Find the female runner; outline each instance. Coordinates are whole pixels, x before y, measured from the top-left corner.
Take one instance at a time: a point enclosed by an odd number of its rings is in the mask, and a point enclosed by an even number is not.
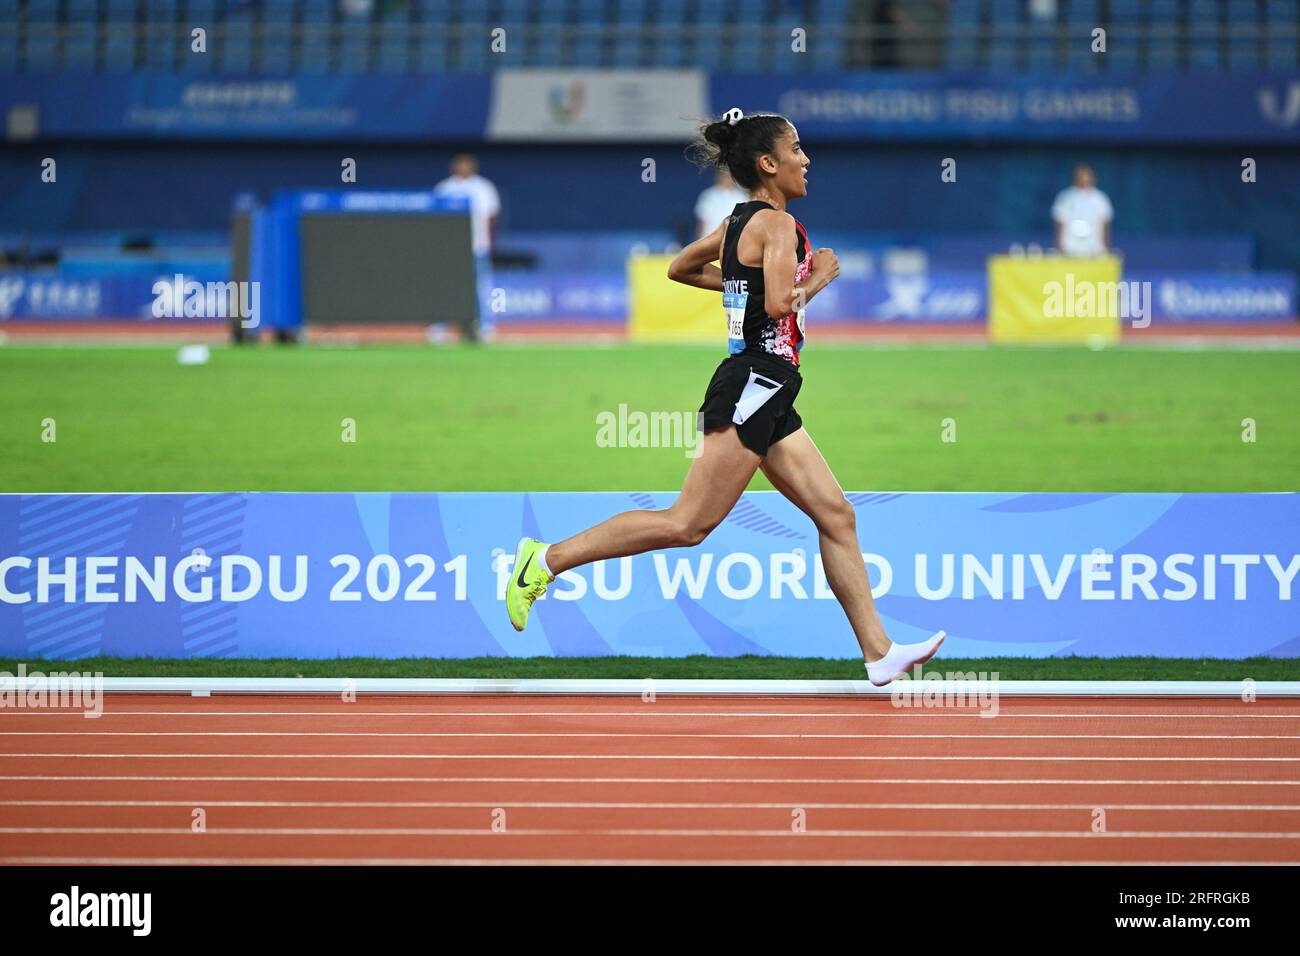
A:
[[[815,522],[827,580],[856,634],[871,682],[881,687],[934,655],[945,638],[942,630],[923,642],[899,645],[890,641],[876,612],[856,530],[855,512],[793,407],[802,382],[798,356],[804,340],[804,305],[838,276],[838,259],[828,247],[811,252],[805,228],[786,211],[788,202],[806,195],[808,158],[790,121],[776,114],[745,115],[732,108],[721,120],[704,125],[693,152],[702,162],[728,168],[734,180],[751,195],[711,233],[686,247],[669,266],[669,279],[721,293],[728,324],[729,356],[720,363],[707,389],[702,407],[703,446],[687,473],[680,495],[668,510],[631,510],[550,546],[530,538],[520,540],[506,596],[511,625],[522,632],[532,605],[559,573],[588,563],[668,548],[698,545],[727,516],[759,467],[774,486]]]

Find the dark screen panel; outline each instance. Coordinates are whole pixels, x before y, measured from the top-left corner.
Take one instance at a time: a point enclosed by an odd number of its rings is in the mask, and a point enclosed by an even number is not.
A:
[[[467,324],[477,315],[474,260],[471,243],[470,222],[468,215],[403,213],[316,213],[302,215],[300,225],[304,323],[320,325],[379,323],[408,323],[424,325],[436,322]]]
[[[232,215],[230,244],[231,264],[231,280],[237,282],[248,281],[250,277],[251,235],[251,214],[246,211],[237,211]]]

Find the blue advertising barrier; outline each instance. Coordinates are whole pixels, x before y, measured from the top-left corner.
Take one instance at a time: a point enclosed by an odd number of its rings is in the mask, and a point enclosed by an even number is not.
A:
[[[1279,69],[1273,72],[1000,74],[949,72],[865,72],[714,74],[708,78],[709,103],[714,116],[735,105],[748,111],[777,110],[793,118],[807,139],[957,139],[1061,141],[1070,136],[1092,141],[1280,144],[1300,142],[1300,72]],[[42,138],[207,138],[257,140],[367,139],[448,142],[478,141],[489,135],[489,116],[512,113],[541,122],[532,92],[538,81],[527,75],[514,84],[493,83],[493,73],[442,73],[405,76],[371,75],[290,76],[225,74],[191,75],[136,73],[121,76],[65,72],[54,75],[0,72],[0,115],[15,106],[35,106]],[[625,103],[616,96],[587,105],[586,121],[613,138],[626,139]],[[661,122],[694,115],[698,110],[663,107]],[[609,73],[587,70],[592,90]],[[580,82],[584,70],[562,71],[569,84]],[[682,141],[695,133],[691,121],[681,119]],[[692,71],[663,71],[673,80]]]
[[[627,508],[665,508],[674,493],[524,493],[0,495],[0,655],[29,659],[86,656],[406,657],[745,654],[852,657],[858,652],[848,624],[826,585],[815,532],[807,518],[775,492],[748,493],[703,545],[599,563],[561,576],[521,635],[508,624],[502,597],[520,534],[555,540]],[[1300,656],[1300,618],[1296,604],[1300,494],[1100,494],[850,493],[880,610],[894,639],[912,641],[944,627],[950,656],[1158,655],[1176,657]]]
[[[107,266],[96,272],[86,268],[55,272],[31,270],[17,270],[0,275],[0,321],[29,319],[71,321],[137,319],[144,325],[156,319],[181,320],[200,324],[225,321],[208,315],[185,315],[181,310],[157,316],[154,311],[163,282],[172,290],[183,289],[185,283],[225,283],[229,281],[229,266],[224,263],[196,268],[191,266],[139,275],[114,275]],[[181,301],[183,297],[170,293],[166,303]]]
[[[119,276],[102,266],[99,274],[89,268],[55,274],[19,271],[0,276],[0,320],[152,319],[159,281],[176,285],[178,273],[185,281],[224,282],[230,277],[225,267]],[[873,323],[920,321],[978,322],[987,317],[987,273],[944,269],[909,275],[840,278],[824,290],[810,307],[809,322],[822,321]],[[1286,272],[1231,275],[1186,272],[1152,273],[1125,271],[1126,281],[1150,284],[1140,299],[1152,320],[1161,323],[1293,323],[1298,311],[1295,276]],[[627,285],[624,271],[595,270],[584,273],[498,270],[492,284],[503,291],[504,311],[495,316],[500,325],[552,321],[622,324],[627,316]],[[301,322],[301,284],[298,277],[295,219],[289,214],[272,227],[274,212],[254,211],[253,277],[262,282],[261,310],[269,328],[294,328]],[[224,322],[221,318],[175,316],[197,323]],[[270,261],[262,250],[276,250],[282,261]]]
[[[164,73],[106,74],[63,72],[56,74],[0,73],[0,113],[16,105],[36,107],[41,137],[99,137],[304,140],[348,138],[460,141],[481,139],[485,133],[492,83],[490,74],[453,73],[377,76],[368,75],[282,76],[257,74],[183,75]]]
[[[1300,74],[1290,70],[1268,73],[1038,74],[926,73],[873,71],[852,73],[764,74],[720,74],[711,77],[710,98],[714,115],[736,105],[747,111],[774,110],[790,117],[806,140],[969,138],[1059,142],[1073,137],[1090,142],[1300,143]]]

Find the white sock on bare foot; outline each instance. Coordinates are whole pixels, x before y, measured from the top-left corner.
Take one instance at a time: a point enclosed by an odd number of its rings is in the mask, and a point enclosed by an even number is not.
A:
[[[546,562],[546,556],[549,549],[549,544],[543,545],[536,555],[537,565],[550,577],[554,579],[554,575]]]
[[[892,643],[885,655],[879,660],[865,663],[866,670],[872,683],[877,686],[885,686],[917,664],[923,663],[931,659],[945,639],[946,635],[944,631],[939,631],[926,641],[908,644]]]

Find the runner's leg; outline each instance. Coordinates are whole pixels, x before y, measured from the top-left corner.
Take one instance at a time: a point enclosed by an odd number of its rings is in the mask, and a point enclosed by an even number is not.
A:
[[[693,460],[678,497],[669,509],[628,511],[613,517],[583,532],[549,546],[545,554],[545,564],[553,575],[598,560],[633,555],[665,548],[693,546],[700,543],[731,510],[755,473],[762,459],[742,444],[733,425],[705,433],[700,455]]]
[[[811,518],[819,531],[821,556],[828,584],[846,613],[866,660],[875,660],[884,656],[891,643],[876,611],[857,533],[855,510],[806,430],[801,428],[770,447],[761,467],[775,488]]]

